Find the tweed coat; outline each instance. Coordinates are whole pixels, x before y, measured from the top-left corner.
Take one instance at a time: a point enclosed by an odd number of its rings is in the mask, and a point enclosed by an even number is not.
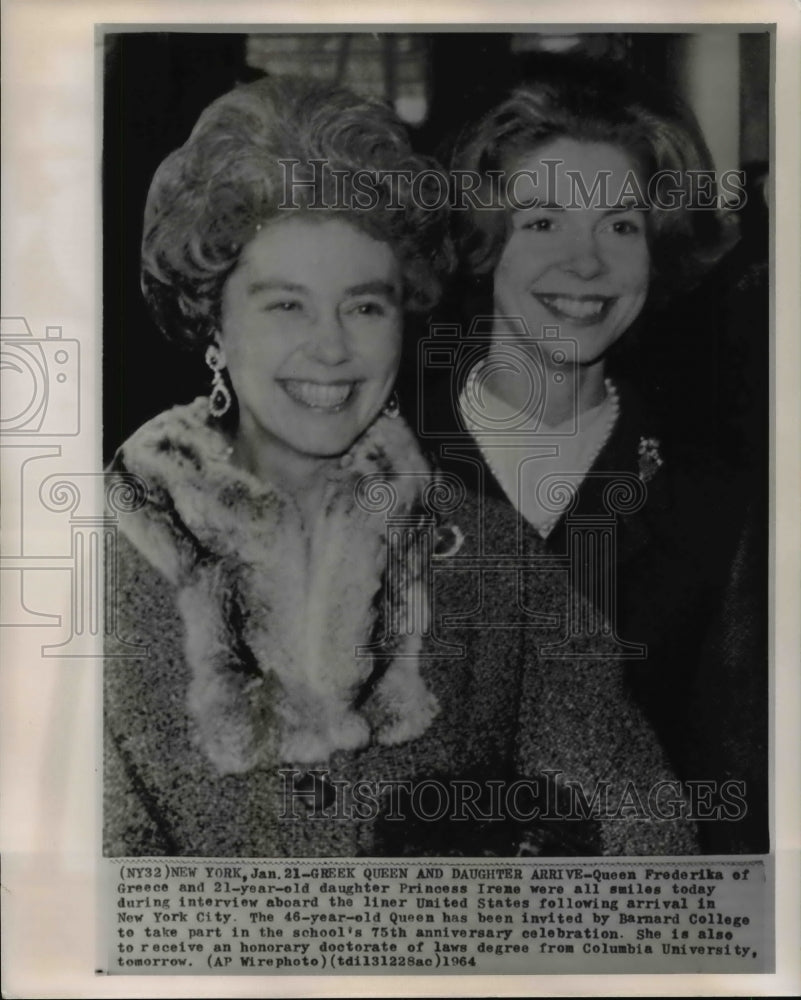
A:
[[[434,464],[457,476],[495,512],[501,509],[522,544],[542,560],[564,558],[575,544],[577,526],[614,523],[611,562],[613,577],[586,553],[570,565],[571,586],[589,598],[603,588],[602,576],[613,581],[604,609],[621,647],[627,688],[658,737],[676,774],[685,782],[700,782],[712,789],[698,827],[700,848],[705,853],[756,853],[768,850],[767,514],[764,494],[752,477],[724,464],[701,438],[678,438],[648,410],[633,385],[619,382],[620,413],[612,433],[575,492],[574,499],[544,540],[516,511],[475,445],[464,444],[469,439],[451,403],[451,389],[429,385],[428,398],[442,404],[427,421],[442,430],[435,442],[423,441]],[[726,805],[726,795],[735,795],[736,807]]]
[[[163,415],[157,436],[133,437],[119,452],[115,469],[146,476],[153,450],[176,467],[152,482],[145,507],[123,524],[118,557],[118,604],[123,638],[142,645],[143,656],[105,662],[104,850],[111,856],[160,854],[209,857],[686,854],[696,851],[696,827],[681,814],[682,795],[657,739],[626,689],[623,667],[615,657],[572,646],[565,626],[572,600],[562,565],[540,560],[509,505],[446,481],[437,496],[423,489],[380,534],[385,556],[393,530],[402,541],[373,584],[371,613],[355,611],[346,549],[331,570],[315,619],[285,603],[278,618],[269,606],[303,574],[281,546],[298,526],[273,517],[276,489],[263,485],[259,503],[251,491],[217,483],[204,462],[221,437],[196,405]],[[338,643],[359,634],[374,652],[346,681],[292,689],[294,671],[304,671],[296,648],[282,648],[276,637],[301,642],[320,625],[331,625],[330,658],[338,664]],[[397,455],[361,447],[371,469],[386,478],[398,471]],[[184,463],[207,491],[194,495],[199,523],[191,522],[185,506]],[[266,590],[236,588],[255,569],[273,573]],[[372,536],[350,498],[352,516],[368,551]],[[204,503],[221,521],[214,537],[205,534]],[[348,506],[339,510],[334,533],[347,535]],[[177,553],[191,570],[189,578],[171,571]],[[191,443],[175,431],[175,422],[191,425]],[[274,661],[283,654],[293,669],[286,675]],[[421,562],[410,556],[409,538],[417,539]],[[655,809],[653,790],[665,795]]]

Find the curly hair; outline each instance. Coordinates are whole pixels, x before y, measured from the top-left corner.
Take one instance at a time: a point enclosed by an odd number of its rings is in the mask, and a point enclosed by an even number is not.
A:
[[[388,106],[323,83],[291,77],[276,77],[240,86],[217,99],[202,112],[187,142],[162,161],[151,184],[145,210],[141,270],[142,290],[158,325],[167,336],[193,348],[205,345],[219,328],[222,288],[244,249],[262,225],[303,210],[322,218],[334,213],[395,250],[404,275],[404,308],[424,313],[435,305],[454,259],[447,224],[447,206],[434,190],[443,175],[433,160],[413,153],[405,128]],[[416,184],[400,183],[398,177],[415,178]]]
[[[493,177],[501,177],[519,160],[558,138],[617,146],[629,155],[650,193],[650,180],[669,179],[675,207],[647,198],[649,246],[652,264],[652,292],[663,299],[679,289],[688,289],[722,258],[737,237],[732,214],[709,208],[698,208],[698,178],[703,175],[707,203],[716,197],[713,162],[701,130],[689,108],[675,96],[659,91],[651,81],[619,68],[561,56],[552,62],[544,60],[537,78],[528,80],[462,135],[452,156],[452,170],[470,172],[482,182],[476,191],[486,190]],[[462,265],[472,277],[493,273],[509,234],[509,214],[503,198],[497,211],[470,206],[452,214],[454,236]]]

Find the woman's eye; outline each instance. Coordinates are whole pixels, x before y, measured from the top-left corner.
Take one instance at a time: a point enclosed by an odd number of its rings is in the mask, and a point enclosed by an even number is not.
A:
[[[619,235],[632,235],[640,232],[641,228],[638,222],[630,220],[616,220],[611,225],[611,231]]]
[[[271,312],[285,312],[283,313],[298,311],[302,308],[302,304],[300,302],[293,300],[280,300],[280,301],[268,303],[264,308],[264,311]]]
[[[553,220],[546,218],[540,218],[524,223],[522,229],[539,232],[548,232],[554,228],[554,224]]]
[[[386,315],[386,308],[383,303],[377,301],[361,302],[354,306],[350,311],[351,313],[359,316],[374,317],[380,317]]]

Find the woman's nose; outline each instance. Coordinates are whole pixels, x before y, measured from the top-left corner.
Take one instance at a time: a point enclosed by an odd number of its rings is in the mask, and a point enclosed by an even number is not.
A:
[[[316,359],[328,365],[335,365],[340,364],[348,360],[350,356],[350,349],[347,331],[340,317],[335,314],[330,316],[320,317],[313,332],[310,345],[310,351]]]
[[[594,234],[588,233],[574,236],[567,246],[562,266],[566,270],[585,280],[596,277],[604,271],[605,265]]]

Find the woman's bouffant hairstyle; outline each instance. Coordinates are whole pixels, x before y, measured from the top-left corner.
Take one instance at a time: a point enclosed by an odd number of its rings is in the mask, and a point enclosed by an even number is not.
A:
[[[371,237],[391,245],[401,264],[404,277],[404,305],[409,311],[426,312],[435,305],[454,259],[447,229],[447,205],[434,189],[442,185],[442,173],[433,160],[413,154],[405,128],[388,106],[327,84],[291,77],[276,77],[239,86],[213,102],[201,114],[187,142],[163,161],[152,181],[146,205],[142,249],[142,290],[158,325],[167,336],[191,347],[203,347],[219,330],[222,289],[244,249],[261,226],[306,212],[309,219],[339,218],[354,224]],[[416,178],[415,187],[398,181],[399,171]]]
[[[536,78],[528,80],[478,122],[457,144],[452,163],[453,171],[469,171],[481,177],[481,185],[488,186],[495,171],[500,178],[520,165],[521,160],[546,144],[561,138],[618,146],[632,158],[645,197],[650,179],[664,178],[653,190],[659,193],[655,201],[647,198],[649,244],[652,262],[652,291],[659,299],[691,286],[719,261],[736,240],[736,224],[731,213],[710,207],[717,195],[712,157],[692,112],[677,97],[660,92],[652,82],[614,65],[604,65],[563,57],[544,63]],[[453,211],[453,231],[463,268],[474,277],[493,273],[509,234],[508,210],[467,209]],[[593,178],[584,178],[585,187],[590,191]]]

